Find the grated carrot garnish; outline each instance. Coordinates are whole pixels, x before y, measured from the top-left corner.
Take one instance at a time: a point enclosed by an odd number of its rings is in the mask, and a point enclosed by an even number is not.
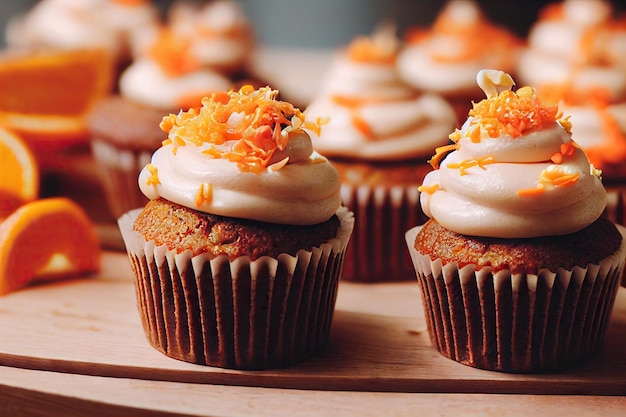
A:
[[[467,170],[473,167],[478,167],[484,170],[486,165],[491,164],[495,162],[493,156],[488,156],[478,159],[465,160],[458,163],[449,163],[446,167],[453,169],[458,169],[461,176],[465,175],[467,174]]]
[[[160,181],[158,175],[158,168],[152,164],[150,163],[146,165],[146,168],[150,174],[150,177],[146,180],[147,185],[151,186],[155,186],[160,184]]]
[[[258,173],[266,169],[275,151],[285,149],[292,133],[307,129],[319,132],[325,120],[319,119],[315,121],[307,120],[302,112],[287,102],[276,100],[278,92],[267,87],[256,90],[247,84],[237,91],[219,92],[202,99],[202,108],[194,108],[164,117],[160,125],[161,129],[167,133],[175,152],[177,147],[192,144],[199,146],[206,144],[214,145],[203,150],[204,154],[212,158],[223,158],[236,163],[242,171]],[[236,142],[225,150],[218,147],[227,142]]]
[[[558,111],[558,106],[544,106],[534,94],[528,96],[528,90],[523,87],[518,94],[510,90],[504,90],[498,95],[475,103],[469,113],[472,118],[468,132],[468,136],[475,142],[487,137],[496,138],[502,135],[508,135],[514,138],[519,137],[524,133],[542,129],[545,126],[555,122]]]
[[[566,172],[554,165],[543,170],[539,179],[539,184],[537,188],[521,190],[518,190],[517,194],[521,196],[531,196],[540,194],[550,189],[561,187],[571,186],[577,182],[580,176],[580,173],[568,173]]]
[[[440,188],[438,184],[434,184],[428,186],[422,185],[418,187],[418,191],[420,192],[424,192],[428,194],[432,194],[436,192]]]
[[[145,5],[149,3],[148,0],[112,0],[114,4],[115,3],[125,6],[136,6]]]
[[[435,155],[429,159],[429,163],[434,169],[438,169],[441,161],[445,156],[449,152],[458,149],[458,144],[452,144],[450,145],[440,146],[435,149]]]
[[[198,207],[202,206],[204,202],[211,202],[213,194],[212,184],[208,183],[200,184],[198,191],[196,195],[195,202],[196,206]]]
[[[148,50],[148,54],[155,60],[167,75],[172,76],[176,76],[194,71],[201,67],[200,62],[189,52],[191,45],[191,41],[176,34],[171,30],[167,29],[162,29],[156,40]]]
[[[347,55],[350,59],[359,62],[385,64],[394,65],[397,56],[398,46],[398,41],[394,33],[395,29],[389,26],[383,26],[376,31],[371,37],[363,36],[356,37],[348,46]]]

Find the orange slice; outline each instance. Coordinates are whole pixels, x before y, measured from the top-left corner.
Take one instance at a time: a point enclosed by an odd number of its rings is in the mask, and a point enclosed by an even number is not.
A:
[[[94,101],[111,91],[113,71],[112,61],[108,52],[97,50],[78,50],[76,51],[56,51],[31,53],[7,54],[0,57],[0,124],[22,134],[26,139],[36,141],[47,141],[54,144],[76,143],[87,138],[85,116]]]
[[[71,200],[63,197],[37,200],[21,206],[0,224],[0,296],[19,289],[33,282],[71,278],[99,270],[100,250],[97,234],[93,225],[82,208]]]
[[[39,190],[39,172],[37,163],[32,153],[28,147],[20,137],[0,127],[0,219],[2,219],[20,205],[27,202],[35,200],[38,196]]]

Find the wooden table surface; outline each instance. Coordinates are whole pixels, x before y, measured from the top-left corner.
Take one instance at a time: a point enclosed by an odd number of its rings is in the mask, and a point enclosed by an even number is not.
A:
[[[131,273],[126,255],[122,252],[105,251],[102,261],[102,272],[92,277],[31,287],[0,298],[0,415],[158,415],[262,416],[301,415],[407,415],[419,411],[424,415],[563,415],[577,413],[612,416],[626,416],[626,288],[620,288],[603,352],[592,361],[563,373],[543,375],[518,375],[484,371],[458,364],[439,355],[429,344],[416,282],[368,285],[341,282],[330,344],[322,355],[287,369],[257,372],[235,371],[189,364],[168,358],[151,347],[144,337],[136,309]]]

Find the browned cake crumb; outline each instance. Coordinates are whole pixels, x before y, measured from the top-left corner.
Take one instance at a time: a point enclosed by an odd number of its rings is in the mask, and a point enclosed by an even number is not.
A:
[[[322,244],[336,235],[340,223],[337,216],[332,216],[328,221],[314,225],[301,226],[277,224],[213,215],[198,211],[161,199],[151,200],[141,212],[134,223],[134,230],[140,233],[148,240],[153,240],[159,245],[165,244],[170,249],[180,253],[189,249],[196,255],[207,252],[214,255],[227,254],[231,259],[241,256],[250,256],[252,260],[265,255],[275,257],[282,253],[294,255],[300,249],[309,250]]]
[[[431,219],[423,227],[416,237],[415,248],[423,254],[430,255],[431,259],[440,258],[444,263],[458,262],[460,267],[469,264],[475,264],[481,266],[491,266],[494,270],[509,269],[514,273],[536,274],[541,268],[547,268],[554,272],[559,268],[571,269],[575,266],[585,267],[589,264],[594,264],[616,252],[621,244],[621,235],[613,223],[601,217],[588,227],[572,234],[535,238],[525,238],[509,239],[467,236],[450,231]]]

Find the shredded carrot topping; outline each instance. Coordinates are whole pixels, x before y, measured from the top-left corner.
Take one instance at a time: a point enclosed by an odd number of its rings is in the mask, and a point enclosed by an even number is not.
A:
[[[521,196],[531,196],[540,194],[549,189],[568,186],[572,185],[578,181],[580,174],[578,173],[567,173],[555,166],[551,166],[552,169],[548,168],[543,170],[539,179],[539,184],[537,188],[522,190],[518,190],[517,194]]]
[[[434,169],[438,169],[441,161],[446,156],[448,152],[458,149],[458,145],[457,144],[447,145],[435,148],[435,154],[428,162]]]
[[[158,175],[158,168],[152,164],[150,163],[151,164],[147,164],[146,168],[150,174],[150,176],[147,181],[147,185],[156,185],[160,184],[160,181]]]
[[[501,135],[509,135],[515,138],[521,136],[523,133],[542,129],[543,126],[554,123],[558,112],[558,105],[544,106],[534,94],[528,96],[528,90],[524,88],[518,90],[521,94],[506,89],[497,96],[475,103],[469,113],[473,118],[470,124],[470,137],[474,140],[479,140],[486,137],[496,138]]]
[[[163,29],[148,51],[149,55],[155,60],[167,75],[174,76],[180,75],[194,71],[201,67],[201,63],[190,54],[191,41],[176,34],[171,30]]]
[[[449,163],[446,167],[453,169],[459,169],[460,176],[466,175],[468,169],[474,167],[478,167],[485,170],[484,166],[495,162],[493,156],[487,156],[479,159],[465,160],[458,163]]]
[[[370,37],[363,36],[357,37],[349,44],[347,51],[347,56],[354,61],[363,62],[387,64],[394,64],[396,59],[398,48],[398,41],[393,32],[396,28],[386,27],[382,27]]]
[[[266,169],[275,151],[285,149],[292,133],[307,129],[318,133],[325,120],[319,119],[315,121],[306,120],[304,114],[288,102],[276,100],[278,92],[267,87],[256,90],[247,84],[238,91],[220,92],[202,99],[202,107],[198,109],[192,108],[185,112],[164,117],[160,125],[161,129],[168,134],[169,142],[173,148],[174,153],[179,146],[192,144],[199,146],[206,144],[213,144],[202,151],[210,158],[223,158],[236,163],[242,171],[258,173]]]
[[[197,193],[195,198],[195,202],[196,206],[200,207],[204,202],[209,202],[212,200],[213,192],[212,188],[212,184],[208,183],[205,183],[200,185]]]
[[[428,194],[432,194],[436,192],[439,188],[439,186],[438,184],[434,184],[429,186],[422,185],[418,187],[418,191],[420,192],[424,192]]]

